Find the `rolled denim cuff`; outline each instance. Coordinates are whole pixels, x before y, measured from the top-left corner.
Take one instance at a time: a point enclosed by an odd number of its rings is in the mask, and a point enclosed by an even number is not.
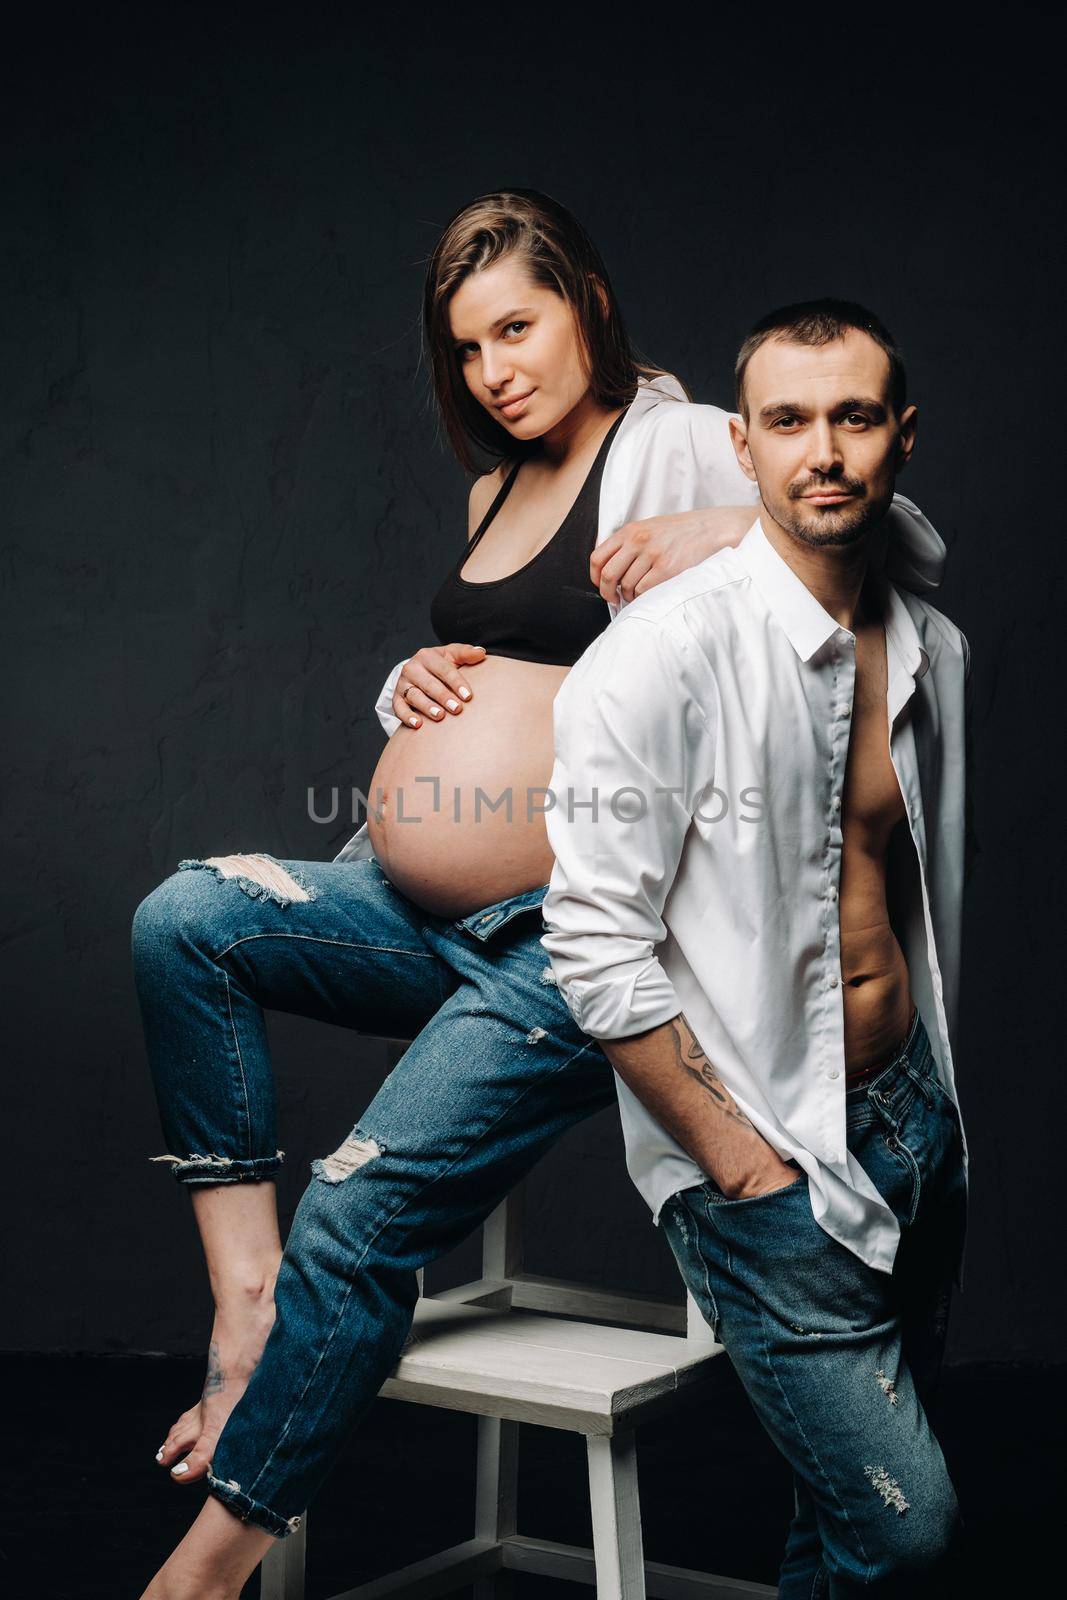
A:
[[[302,1521],[302,1514],[287,1519],[242,1491],[240,1486],[235,1480],[222,1480],[209,1471],[207,1477],[208,1490],[243,1522],[250,1523],[278,1538],[283,1538],[297,1531]]]
[[[167,1155],[149,1158],[153,1162],[168,1162],[172,1164],[172,1175],[180,1184],[229,1184],[264,1179],[274,1174],[283,1164],[284,1152],[279,1150],[274,1155],[243,1160],[219,1157],[212,1155],[194,1155],[184,1158]]]

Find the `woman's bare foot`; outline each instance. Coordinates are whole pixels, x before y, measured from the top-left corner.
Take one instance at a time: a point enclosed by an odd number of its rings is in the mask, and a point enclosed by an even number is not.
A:
[[[262,1353],[275,1318],[273,1293],[274,1281],[272,1276],[267,1284],[217,1304],[211,1337],[206,1378],[200,1401],[178,1418],[156,1456],[158,1464],[170,1470],[173,1481],[185,1485],[205,1478],[219,1437],[229,1416],[244,1391]]]

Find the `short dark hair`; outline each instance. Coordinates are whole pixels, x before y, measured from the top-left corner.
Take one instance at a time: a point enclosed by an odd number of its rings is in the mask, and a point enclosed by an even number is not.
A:
[[[790,305],[767,314],[755,324],[740,347],[735,365],[735,389],[737,410],[745,414],[744,383],[747,366],[755,352],[768,340],[819,347],[839,339],[851,328],[865,333],[887,354],[890,371],[890,401],[898,418],[906,405],[906,372],[902,353],[897,341],[878,317],[858,303],[832,298],[825,298]]]

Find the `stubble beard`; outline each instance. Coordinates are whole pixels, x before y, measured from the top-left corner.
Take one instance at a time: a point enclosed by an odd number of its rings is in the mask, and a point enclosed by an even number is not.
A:
[[[852,505],[839,508],[824,508],[806,516],[797,500],[786,500],[771,512],[782,528],[799,542],[812,549],[839,548],[856,544],[883,519],[891,501],[891,493],[888,497],[864,498]]]

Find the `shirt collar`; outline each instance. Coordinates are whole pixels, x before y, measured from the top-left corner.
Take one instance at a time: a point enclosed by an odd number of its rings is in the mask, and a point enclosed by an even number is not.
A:
[[[807,662],[823,644],[839,630],[840,625],[822,606],[771,544],[758,518],[738,546],[738,553],[761,594],[785,632],[801,660]]]
[[[882,577],[880,584],[887,644],[887,702],[891,725],[915,690],[916,681],[924,676],[930,665],[928,654],[922,645],[910,610],[894,586]]]
[[[826,611],[770,543],[758,518],[738,546],[738,553],[765,601],[786,633],[801,660],[807,662],[842,626]],[[924,676],[929,667],[929,657],[921,643],[911,612],[893,584],[879,574],[878,580],[886,634],[890,700],[898,709],[914,688],[914,681]]]

